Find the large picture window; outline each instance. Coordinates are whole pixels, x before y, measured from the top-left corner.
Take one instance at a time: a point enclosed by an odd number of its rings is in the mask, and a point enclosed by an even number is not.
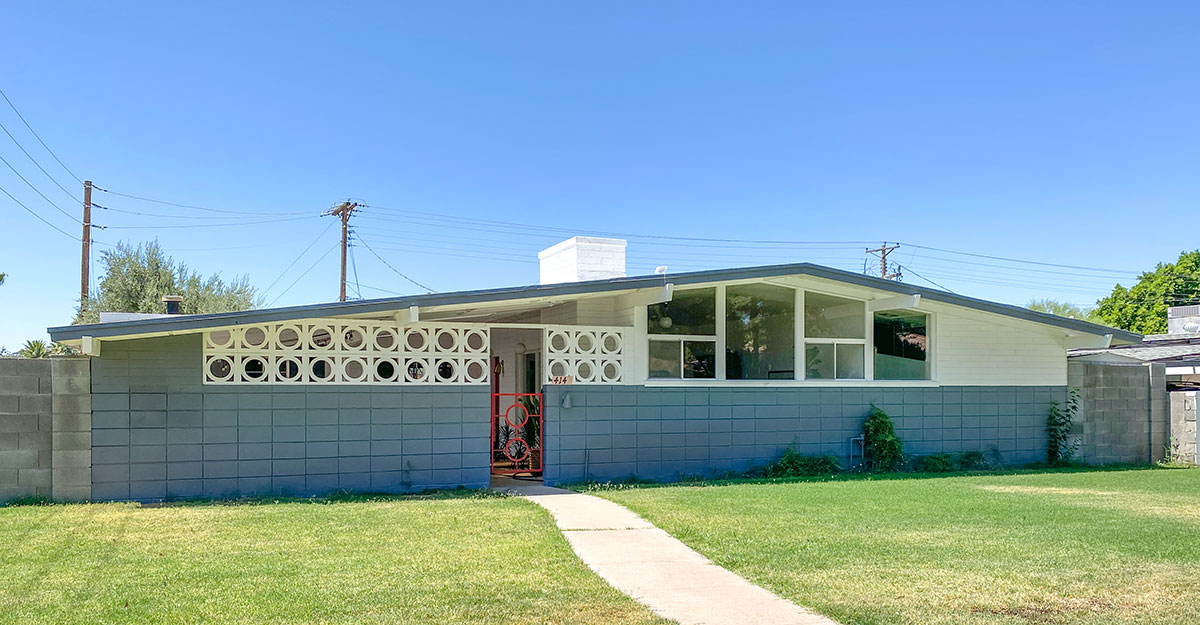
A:
[[[928,380],[931,375],[928,353],[928,315],[903,311],[875,312],[874,319],[874,378],[881,380]]]
[[[707,335],[716,337],[716,326],[715,287],[674,292],[673,300],[664,303],[647,306],[647,332],[651,335]]]
[[[675,291],[672,301],[646,306],[648,373],[649,379],[768,380],[930,380],[932,375],[928,348],[930,315],[909,310],[870,311],[866,300],[797,289],[773,283],[744,283]]]
[[[649,305],[647,309],[647,332],[650,336],[648,374],[650,378],[672,379],[689,378],[712,379],[716,377],[717,330],[716,317],[716,288],[703,288],[676,292],[671,302]]]
[[[805,377],[811,379],[865,379],[866,314],[865,303],[861,301],[813,292],[805,292],[804,298]]]
[[[725,307],[726,379],[795,379],[795,291],[789,288],[762,284],[727,286]]]

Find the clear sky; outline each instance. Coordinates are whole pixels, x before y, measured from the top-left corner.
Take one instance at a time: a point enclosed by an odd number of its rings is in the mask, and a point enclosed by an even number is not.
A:
[[[1200,4],[1193,2],[685,2],[223,3],[9,3],[0,45],[0,86],[55,154],[78,176],[110,191],[247,214],[214,213],[96,192],[97,245],[157,238],[171,254],[202,273],[247,274],[274,306],[329,301],[337,297],[337,231],[320,212],[347,196],[369,205],[353,220],[360,243],[353,252],[362,297],[421,292],[362,247],[367,244],[394,268],[437,291],[534,283],[536,251],[572,234],[630,234],[629,273],[806,261],[863,271],[866,242],[905,242],[892,257],[905,267],[905,281],[1011,303],[1046,297],[1087,304],[1139,270],[1198,246],[1193,222],[1200,193]],[[0,193],[0,271],[10,274],[0,291],[0,345],[11,349],[70,319],[79,294],[79,227],[0,162],[0,186],[71,237],[54,231]],[[67,214],[77,214],[82,186],[45,151],[7,104],[0,100],[0,121],[48,172],[48,178],[1,132],[0,155]],[[1024,264],[929,250],[916,245],[1108,271]],[[694,241],[687,237],[783,241],[777,244]]]

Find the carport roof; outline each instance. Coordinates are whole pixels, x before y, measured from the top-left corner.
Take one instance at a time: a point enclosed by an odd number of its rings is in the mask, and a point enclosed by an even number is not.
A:
[[[429,294],[199,315],[176,315],[159,318],[94,324],[52,327],[47,330],[54,341],[74,341],[86,336],[97,338],[197,331],[209,328],[299,319],[359,315],[402,310],[412,306],[427,307],[617,292],[660,287],[666,283],[685,285],[735,280],[789,276],[810,276],[905,295],[919,295],[925,300],[936,301],[1094,335],[1112,335],[1116,341],[1140,342],[1142,337],[1136,333],[1035,311],[1021,307],[984,300],[809,263],[797,263],[741,268],[712,270],[663,275],[625,277],[602,280]]]

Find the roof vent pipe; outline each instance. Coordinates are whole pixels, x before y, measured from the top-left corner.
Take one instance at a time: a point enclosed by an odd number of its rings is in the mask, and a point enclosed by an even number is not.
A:
[[[161,298],[161,301],[165,303],[166,307],[166,313],[170,315],[176,315],[181,314],[181,303],[183,300],[183,296],[173,295],[166,295]]]

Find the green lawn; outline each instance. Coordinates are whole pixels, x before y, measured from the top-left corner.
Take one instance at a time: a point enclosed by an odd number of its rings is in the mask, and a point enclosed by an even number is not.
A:
[[[299,502],[145,508],[129,504],[0,507],[0,623],[254,623],[498,623],[663,623],[648,611],[604,583],[577,560],[545,511],[516,498],[467,496],[425,500],[384,500],[329,503]]]
[[[720,564],[780,594],[848,624],[1121,624],[1192,625],[1200,621],[1200,470],[1140,470],[766,484],[630,488],[595,493],[629,507]]]

